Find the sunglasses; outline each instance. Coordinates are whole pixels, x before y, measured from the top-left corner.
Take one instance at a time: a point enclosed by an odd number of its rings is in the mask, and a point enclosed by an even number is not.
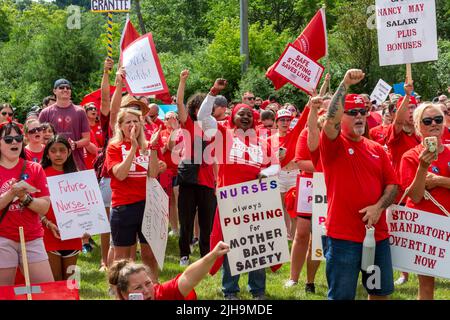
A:
[[[360,115],[365,116],[367,113],[367,109],[362,109],[362,108],[360,109],[352,109],[344,111],[344,113],[350,116],[352,116],[354,117],[358,115],[358,114],[362,114]]]
[[[38,127],[28,130],[28,133],[31,134],[35,134],[35,133],[43,131],[45,129],[42,127]]]
[[[245,97],[245,99],[250,100],[255,100],[255,97]]]
[[[71,87],[69,86],[59,86],[58,89],[61,90],[65,90],[63,89],[70,90],[71,90]]]
[[[15,139],[17,143],[21,143],[23,140],[23,135],[11,136],[7,135],[9,136],[3,136],[2,138],[6,144],[11,144]]]
[[[96,110],[96,107],[89,107],[85,109],[86,113],[88,111],[90,111]]]
[[[433,121],[437,124],[442,124],[443,122],[443,116],[436,116],[432,118],[430,117],[424,118],[423,117],[422,122],[425,126],[429,126],[431,125]]]
[[[7,115],[11,117],[13,116],[13,113],[11,113],[4,111],[6,112],[1,112],[2,115],[5,116]]]

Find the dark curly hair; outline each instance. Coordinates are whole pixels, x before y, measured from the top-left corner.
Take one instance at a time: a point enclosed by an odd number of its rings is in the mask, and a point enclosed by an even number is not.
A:
[[[197,116],[196,114],[206,96],[206,94],[202,93],[196,93],[188,99],[187,103],[187,107],[188,113],[190,117],[193,121],[197,121]]]

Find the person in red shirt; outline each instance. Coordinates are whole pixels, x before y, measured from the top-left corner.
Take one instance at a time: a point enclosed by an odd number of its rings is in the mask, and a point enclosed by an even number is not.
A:
[[[150,273],[147,266],[135,263],[129,260],[121,260],[114,263],[109,272],[109,283],[115,290],[117,300],[130,300],[130,294],[137,294],[142,296],[142,300],[196,300],[197,296],[194,289],[205,277],[216,260],[229,252],[229,245],[223,242],[219,242],[213,250],[203,257],[187,267],[183,273],[168,281],[161,284],[153,282],[150,277]]]
[[[0,247],[0,286],[13,285],[17,267],[23,265],[19,232],[19,227],[23,227],[30,278],[31,283],[49,282],[54,281],[43,241],[43,231],[40,217],[44,217],[48,210],[50,205],[49,193],[44,172],[40,164],[25,160],[23,150],[23,136],[19,125],[14,122],[1,123],[0,130]]]
[[[370,100],[370,96],[367,94],[362,94],[360,95],[364,100],[365,106],[369,111],[367,118],[367,125],[369,130],[381,124],[382,122],[382,117],[381,115],[377,113]]]
[[[387,136],[389,125],[392,123],[393,117],[395,114],[395,105],[390,103],[386,103],[383,105],[382,114],[382,124],[379,125],[369,130],[369,135],[372,140],[377,142],[383,146],[387,145],[386,144]]]
[[[437,148],[436,152],[432,152],[426,147],[424,142],[405,153],[402,158],[401,165],[401,179],[404,189],[407,190],[407,199],[406,206],[411,208],[445,216],[450,215],[450,147],[442,144],[444,114],[439,106],[428,103],[424,103],[414,111],[414,122],[417,132],[424,140],[428,137],[437,137]],[[422,275],[418,275],[419,285],[418,298],[421,300],[432,300],[434,297],[434,277]],[[439,208],[436,204],[431,201],[430,197],[425,198],[425,193],[427,193],[439,203],[444,209]]]
[[[387,155],[382,146],[375,142],[364,137],[367,109],[361,96],[354,94],[345,95],[351,85],[359,83],[364,77],[364,73],[356,68],[347,71],[332,100],[327,112],[327,117],[320,138],[320,154],[324,172],[327,191],[328,210],[326,224],[326,235],[323,239],[324,255],[326,259],[326,271],[328,286],[328,298],[334,300],[350,300],[355,298],[359,273],[362,272],[363,284],[369,294],[369,299],[385,299],[394,291],[392,263],[390,254],[389,237],[385,211],[394,201],[397,191],[397,179]],[[375,227],[376,252],[374,264],[378,267],[379,282],[375,289],[370,283],[371,272],[361,270],[362,243],[365,237],[366,228]]]
[[[76,266],[78,255],[82,247],[81,238],[72,239],[63,241],[60,236],[55,215],[51,205],[50,208],[42,222],[45,227],[44,232],[44,244],[49,257],[50,264],[55,281],[66,280],[74,273],[70,268],[72,266]],[[45,172],[47,177],[49,177],[78,171],[72,155],[70,144],[66,138],[60,135],[55,135],[46,146],[41,164]]]
[[[144,128],[147,140],[150,140],[152,133],[156,131],[157,129],[161,127],[162,131],[166,129],[166,125],[165,124],[162,120],[158,118],[159,112],[159,107],[157,104],[153,103],[149,105],[149,110],[147,114],[143,114],[145,122],[145,126]]]
[[[226,87],[226,79],[217,79],[209,93],[203,101],[198,114],[198,118],[202,123],[202,128],[207,136],[215,138],[215,153],[218,164],[218,175],[217,184],[218,188],[278,174],[280,170],[279,162],[270,145],[256,135],[253,108],[244,103],[238,104],[233,108],[231,117],[232,123],[231,128],[227,128],[219,124],[211,114],[215,96]],[[223,261],[223,269],[222,286],[225,299],[235,300],[239,291],[239,275],[231,276],[228,260],[225,256],[224,262],[221,258],[211,270],[211,274],[216,273]],[[255,299],[264,299],[266,282],[265,268],[249,272],[248,282],[251,293]],[[220,223],[220,212],[216,210],[211,238],[211,247],[214,247],[217,242],[223,238]]]
[[[159,130],[153,135],[150,144],[151,151],[149,156],[147,147],[148,143],[145,138],[140,112],[131,108],[125,108],[118,113],[116,126],[113,138],[109,142],[105,163],[111,178],[112,201],[111,206],[111,232],[114,248],[114,260],[127,259],[131,257],[131,248],[135,243],[138,236],[141,246],[141,253],[142,259],[151,269],[153,282],[158,280],[158,265],[151,249],[141,231],[145,206],[147,177],[156,178],[159,172],[157,153],[159,149]]]
[[[261,124],[256,126],[256,131],[259,136],[264,139],[268,139],[275,131],[276,133],[275,124],[275,114],[273,111],[269,110],[263,110],[260,115],[261,123]]]
[[[442,111],[444,114],[444,132],[442,138],[442,140],[443,144],[448,145],[450,145],[450,101],[446,102],[448,103],[442,103],[440,104]]]
[[[24,148],[26,160],[34,162],[40,163],[44,150],[45,145],[43,143],[43,129],[41,125],[38,120],[29,120],[25,123],[24,130],[25,136],[27,140],[28,144]]]

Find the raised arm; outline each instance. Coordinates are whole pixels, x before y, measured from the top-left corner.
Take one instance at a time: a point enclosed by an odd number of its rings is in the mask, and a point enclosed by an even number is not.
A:
[[[119,65],[119,69],[117,71],[115,80],[115,84],[116,88],[111,100],[110,119],[110,126],[113,131],[114,131],[115,125],[117,120],[117,116],[120,110],[120,106],[122,99],[122,95],[123,81],[126,75],[125,68]]]
[[[318,124],[318,113],[320,108],[323,104],[323,99],[319,96],[320,97],[315,97],[311,99],[310,106],[310,111],[307,122],[308,126],[308,132],[307,145],[310,152],[315,151],[319,146],[320,134],[320,130]]]
[[[328,89],[331,77],[329,73],[328,72],[325,76],[324,82],[323,83],[321,87],[319,92],[319,96],[323,96],[327,93],[327,89]]]
[[[110,94],[109,73],[112,69],[114,65],[114,61],[107,57],[104,63],[103,73],[101,85],[101,104],[100,111],[104,116],[108,116],[108,115],[110,111],[110,103],[111,101]]]
[[[187,267],[178,280],[178,288],[181,294],[185,297],[192,291],[195,287],[208,273],[217,259],[222,256],[229,252],[229,245],[221,241],[220,241],[213,250],[203,257]]]
[[[344,110],[345,97],[350,86],[358,83],[364,78],[365,74],[361,70],[357,69],[351,69],[346,72],[343,80],[340,84],[335,93],[330,103],[327,113],[327,118],[324,125],[323,129],[325,133],[330,140],[333,140],[337,138],[340,132],[341,128],[341,120]]]
[[[396,134],[400,133],[403,128],[403,126],[407,123],[409,115],[409,111],[408,108],[410,100],[411,95],[414,89],[413,84],[411,83],[405,83],[404,90],[405,88],[405,95],[403,100],[400,106],[396,112],[394,118],[393,122],[394,128]]]
[[[181,124],[185,124],[186,121],[188,116],[187,110],[185,109],[184,100],[184,95],[186,84],[187,79],[189,76],[189,70],[186,69],[186,70],[181,71],[179,84],[177,92],[177,105],[179,120]]]
[[[205,133],[210,138],[215,135],[215,132],[206,132],[210,129],[217,129],[217,121],[212,115],[213,108],[216,96],[221,91],[225,88],[227,83],[225,79],[217,79],[214,84],[210,91],[206,97],[203,101],[199,109],[197,116],[198,120],[202,122],[202,128]]]

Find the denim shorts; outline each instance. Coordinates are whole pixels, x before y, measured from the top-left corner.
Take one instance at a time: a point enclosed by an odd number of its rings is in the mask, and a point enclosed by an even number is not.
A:
[[[104,204],[105,208],[110,208],[111,206],[112,193],[110,183],[112,178],[102,177],[99,183],[99,185]]]
[[[145,205],[145,201],[141,201],[136,203],[114,207],[112,208],[110,217],[111,227],[111,237],[114,245],[119,247],[123,246],[127,247],[135,244],[138,236],[139,242],[146,244],[147,242],[141,231]]]
[[[326,263],[326,273],[328,285],[328,299],[333,300],[351,300],[355,299],[359,273],[362,272],[362,283],[369,295],[380,296],[386,296],[392,294],[394,290],[393,273],[389,239],[376,242],[374,270],[370,273],[361,270],[362,243],[336,239],[324,236],[322,236],[322,241]]]

